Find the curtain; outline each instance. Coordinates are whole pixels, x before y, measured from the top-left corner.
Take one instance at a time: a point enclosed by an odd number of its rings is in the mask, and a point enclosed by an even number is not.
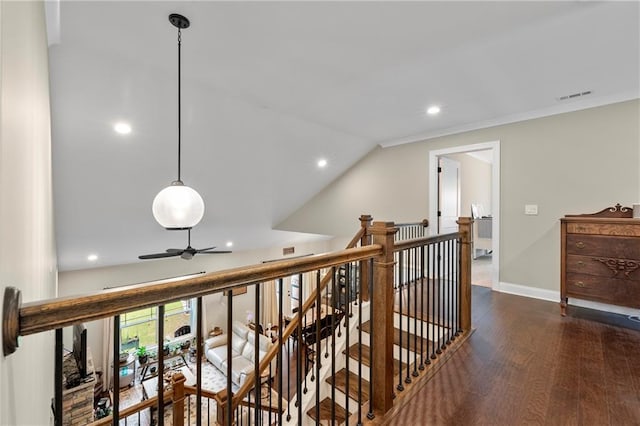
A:
[[[278,302],[276,294],[276,281],[269,281],[262,284],[261,289],[261,298],[262,302],[261,309],[261,322],[264,328],[266,329],[269,323],[273,325],[278,323]]]
[[[201,328],[202,332],[203,339],[205,340],[209,337],[208,336],[210,330],[207,325],[208,324],[207,317],[207,311],[206,304],[207,306],[207,301],[205,297],[202,297],[202,304],[201,302],[202,307],[201,324],[198,326]],[[197,330],[193,330],[193,337],[197,337]],[[213,327],[210,328],[213,329]]]
[[[103,391],[107,391],[112,387],[113,377],[113,345],[114,323],[113,317],[110,317],[103,320],[103,332],[102,359],[103,383]]]
[[[301,305],[309,298],[312,291],[315,290],[317,281],[317,271],[311,271],[304,274],[303,275],[302,295],[301,302],[300,300]],[[321,278],[323,276],[321,273]]]

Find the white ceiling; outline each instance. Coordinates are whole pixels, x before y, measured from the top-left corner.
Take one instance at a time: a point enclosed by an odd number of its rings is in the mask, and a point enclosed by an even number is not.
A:
[[[169,13],[180,13],[191,19],[191,27],[183,31],[182,66],[183,181],[198,190],[206,202],[205,218],[192,232],[195,248],[234,242],[234,250],[283,245],[309,239],[310,235],[273,230],[285,218],[379,144],[388,146],[461,131],[640,97],[639,3],[543,2],[169,2],[63,1],[49,10],[59,7],[59,27],[50,13],[50,59],[55,213],[59,268],[63,270],[136,262],[138,255],[186,245],[186,233],[161,229],[151,215],[151,203],[157,192],[176,178],[177,113],[176,30],[167,20]],[[130,121],[134,132],[124,137],[113,132],[112,126],[118,120]],[[433,103],[443,107],[439,117],[427,117],[423,110]],[[560,102],[560,96],[591,90],[592,95]],[[321,156],[330,162],[322,171],[314,165]],[[87,254],[96,252],[100,260],[90,264]]]

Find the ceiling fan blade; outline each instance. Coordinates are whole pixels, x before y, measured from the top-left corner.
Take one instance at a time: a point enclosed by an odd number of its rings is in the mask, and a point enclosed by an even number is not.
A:
[[[165,251],[168,253],[180,253],[185,250],[183,249],[170,248]]]
[[[170,253],[159,253],[143,255],[138,256],[139,259],[144,260],[151,259],[164,258],[178,256],[183,253],[179,252],[172,252]]]
[[[215,249],[217,247],[215,246],[211,247],[195,250],[197,251],[195,252],[203,252]]]

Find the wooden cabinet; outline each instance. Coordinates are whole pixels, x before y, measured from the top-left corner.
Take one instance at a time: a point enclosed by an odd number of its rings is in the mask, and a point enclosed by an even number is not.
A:
[[[632,209],[618,205],[593,214],[577,215],[568,215],[561,219],[561,314],[566,315],[566,308],[569,297],[635,308],[640,308],[640,219],[632,219]]]

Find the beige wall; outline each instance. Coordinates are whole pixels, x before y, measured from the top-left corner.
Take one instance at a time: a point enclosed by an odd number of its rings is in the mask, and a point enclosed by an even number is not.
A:
[[[618,202],[627,205],[638,201],[640,192],[638,176],[640,148],[640,100],[616,104],[474,131],[388,148],[377,148],[279,225],[280,229],[345,236],[352,233],[354,220],[360,213],[369,213],[379,220],[409,221],[428,216],[428,154],[432,150],[499,140],[501,153],[501,222],[500,281],[554,291],[559,290],[559,218],[568,213],[594,212]],[[536,216],[524,216],[524,204],[538,204],[540,213]]]
[[[212,272],[247,265],[258,264],[264,261],[282,258],[282,248],[272,248],[221,255],[196,255],[193,259],[188,261],[178,258],[157,260],[117,266],[74,271],[59,272],[59,296],[65,296],[83,294],[101,290],[107,287],[113,287],[156,280],[201,272]],[[214,325],[226,326],[227,299],[220,293],[204,297],[205,324],[208,328]],[[88,345],[91,347],[95,361],[100,364],[103,342],[102,320],[87,323]],[[233,297],[233,318],[246,322],[247,311],[254,312],[254,288],[249,288],[246,294]],[[323,253],[330,250],[330,241],[320,241],[313,243],[296,243],[294,256]]]
[[[56,259],[52,210],[50,123],[48,76],[48,62],[43,3],[39,2],[2,2],[0,4],[0,97],[0,287],[13,286],[21,289],[23,302],[55,297],[56,292]],[[45,425],[50,423],[51,415],[50,405],[53,394],[54,341],[52,332],[21,338],[17,352],[7,357],[0,357],[0,425]]]
[[[491,164],[473,157],[465,153],[451,154],[444,156],[460,163],[460,200],[461,216],[471,216],[470,209],[471,204],[478,204],[482,206],[482,215],[491,215],[491,199],[492,171]]]

